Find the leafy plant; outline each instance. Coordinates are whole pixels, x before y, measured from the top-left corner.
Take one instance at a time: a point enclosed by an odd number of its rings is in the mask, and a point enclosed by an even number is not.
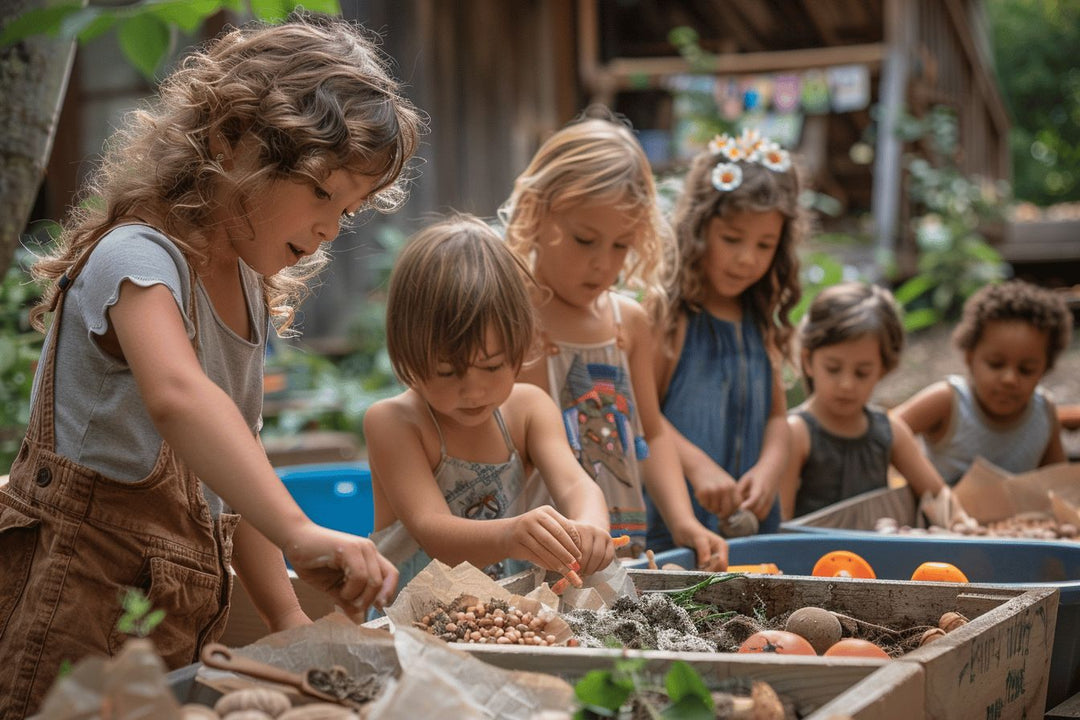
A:
[[[330,14],[340,14],[339,0],[305,0],[301,3],[290,0],[149,0],[121,5],[86,3],[76,0],[70,0],[30,10],[12,20],[0,35],[0,46],[6,46],[28,37],[41,34],[85,42],[115,30],[121,50],[132,66],[151,82],[175,47],[177,32],[195,36],[206,19],[222,10],[240,14],[248,13],[266,22],[280,22],[301,5],[308,10]]]
[[[904,141],[925,141],[930,159],[910,154],[905,159],[909,194],[914,210],[911,224],[919,251],[916,274],[896,288],[895,296],[906,312],[905,325],[910,332],[958,317],[965,299],[985,284],[1006,277],[1008,267],[998,251],[991,246],[981,232],[987,224],[1001,221],[1011,196],[1007,184],[964,175],[955,164],[958,149],[957,121],[951,110],[938,105],[923,118],[904,117],[898,126]]]
[[[580,706],[574,717],[580,719],[618,717],[621,709],[629,703],[639,704],[652,718],[666,718],[686,720],[710,719],[714,717],[714,702],[711,694],[698,673],[686,662],[674,661],[665,675],[663,686],[655,684],[644,672],[646,661],[640,658],[617,659],[612,670],[591,670],[575,686],[575,693]]]
[[[116,629],[120,632],[138,637],[146,637],[166,618],[166,612],[161,609],[154,609],[151,602],[142,591],[136,588],[127,588],[120,599],[123,612],[117,623]]]
[[[29,309],[40,296],[40,288],[30,280],[28,270],[32,257],[29,251],[19,247],[14,261],[0,284],[0,335],[5,339],[0,345],[0,473],[7,473],[18,451],[30,414],[30,397],[34,374],[44,337],[29,326]]]

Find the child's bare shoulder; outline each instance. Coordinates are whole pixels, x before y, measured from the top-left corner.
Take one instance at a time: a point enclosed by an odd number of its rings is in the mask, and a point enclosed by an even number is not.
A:
[[[418,395],[410,390],[395,396],[379,400],[372,404],[365,413],[363,422],[366,432],[369,427],[374,428],[384,425],[391,425],[399,427],[405,425],[418,425],[423,417],[423,413],[426,409]]]

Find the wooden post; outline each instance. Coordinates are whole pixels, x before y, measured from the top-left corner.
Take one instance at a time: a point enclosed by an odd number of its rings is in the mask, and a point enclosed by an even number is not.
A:
[[[913,37],[915,4],[906,0],[885,0],[884,29],[886,52],[880,83],[879,112],[879,125],[877,135],[871,204],[878,257],[894,254],[898,244],[898,221],[900,213],[902,165],[902,141],[896,136],[896,127],[899,114],[904,111],[908,78],[908,51]],[[880,262],[875,272],[880,275]]]

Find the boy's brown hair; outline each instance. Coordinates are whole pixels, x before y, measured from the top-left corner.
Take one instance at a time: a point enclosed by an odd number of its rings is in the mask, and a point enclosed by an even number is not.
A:
[[[1057,293],[1020,280],[1014,280],[986,285],[972,295],[965,303],[961,320],[953,332],[953,342],[963,352],[972,351],[981,339],[988,323],[1005,321],[1022,321],[1047,334],[1046,371],[1052,369],[1059,355],[1070,343],[1073,320],[1064,299]]]
[[[455,215],[422,229],[410,240],[396,262],[390,279],[386,327],[387,349],[394,371],[403,383],[413,386],[434,376],[438,363],[449,363],[457,374],[463,374],[477,355],[485,350],[487,329],[493,328],[500,338],[507,361],[517,372],[536,343],[535,316],[526,281],[531,276],[527,268],[491,227],[471,215]]]

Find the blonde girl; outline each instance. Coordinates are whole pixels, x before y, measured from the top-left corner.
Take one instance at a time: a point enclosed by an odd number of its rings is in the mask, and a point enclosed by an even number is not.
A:
[[[391,277],[387,309],[387,348],[396,374],[410,389],[372,406],[363,419],[374,488],[375,531],[372,536],[381,552],[398,566],[404,583],[435,557],[451,566],[466,560],[498,577],[524,569],[530,562],[561,573],[579,565],[585,575],[604,567],[615,558],[603,495],[576,462],[566,443],[558,413],[551,399],[534,386],[514,382],[526,355],[535,349],[534,316],[525,281],[527,272],[492,229],[474,217],[462,216],[441,221],[416,234],[398,259]],[[535,468],[560,512],[548,505],[530,506],[526,482]]]
[[[343,20],[298,16],[283,25],[235,28],[184,60],[161,86],[156,101],[130,115],[68,220],[56,251],[35,265],[35,276],[48,284],[43,305],[32,311],[38,327],[49,310],[54,313],[35,381],[29,430],[0,497],[0,697],[0,717],[32,715],[63,661],[117,652],[125,638],[116,628],[124,588],[138,587],[166,616],[149,637],[171,669],[197,661],[201,645],[218,638],[226,622],[234,567],[272,631],[308,622],[290,587],[282,552],[302,579],[322,589],[355,618],[392,594],[398,573],[369,540],[321,528],[306,517],[279,480],[260,445],[263,359],[271,320],[287,330],[307,279],[326,261],[321,246],[337,237],[341,223],[361,208],[393,209],[402,199],[399,177],[416,147],[423,120],[399,92],[371,36]]]
[[[664,416],[671,427],[698,520],[715,530],[738,509],[753,513],[762,532],[773,532],[779,527],[778,485],[787,460],[789,434],[785,420],[786,402],[781,371],[793,331],[788,315],[801,296],[795,248],[807,232],[806,212],[799,206],[800,180],[787,152],[752,131],[739,138],[719,136],[693,161],[675,210],[674,222],[681,259],[680,267],[668,286],[669,306],[657,326],[662,338],[656,360],[656,378]],[[650,547],[665,549],[673,543],[660,515],[650,508]]]
[[[851,282],[828,287],[814,299],[798,330],[799,359],[804,380],[810,394],[803,404],[789,412],[787,420],[792,434],[791,458],[781,483],[781,503],[783,519],[801,516],[863,492],[885,487],[890,464],[904,477],[916,498],[937,496],[945,487],[942,479],[923,454],[906,423],[868,404],[877,382],[897,366],[905,337],[899,308],[889,290],[867,283]]]
[[[655,187],[648,161],[630,129],[609,117],[587,117],[567,126],[545,141],[516,182],[512,195],[501,210],[509,246],[531,267],[543,292],[535,298],[547,357],[523,368],[520,378],[548,391],[562,410],[567,437],[581,464],[604,491],[613,534],[630,535],[629,555],[645,550],[646,520],[643,487],[672,531],[675,543],[695,549],[701,567],[726,567],[726,543],[694,518],[672,443],[663,430],[653,379],[653,335],[649,313],[635,299],[615,290],[616,283],[636,292],[648,308],[663,304],[662,279],[671,242],[670,231],[658,209]]]

